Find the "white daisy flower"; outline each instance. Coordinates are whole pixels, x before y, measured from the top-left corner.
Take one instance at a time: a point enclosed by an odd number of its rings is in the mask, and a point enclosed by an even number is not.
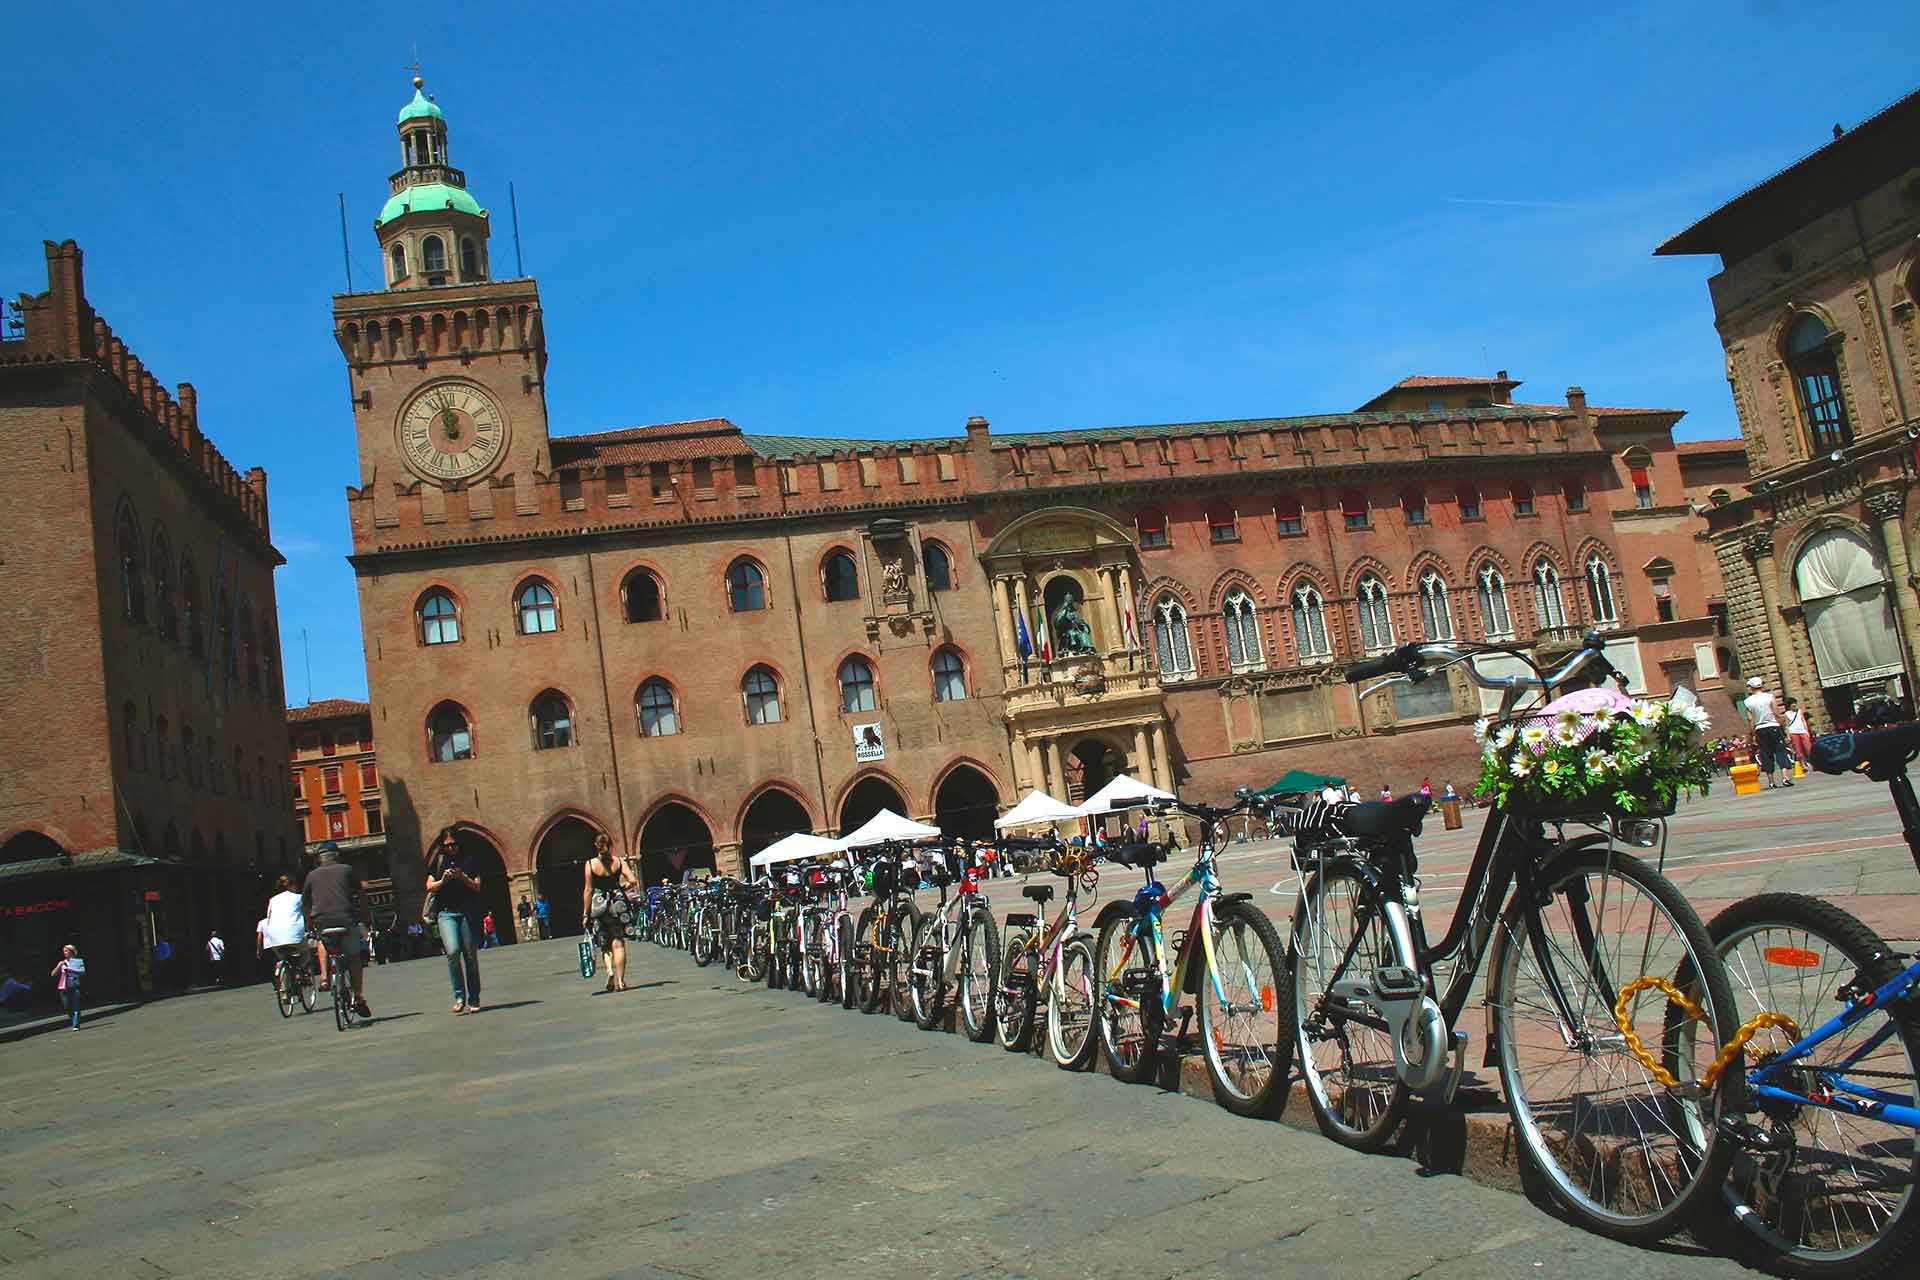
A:
[[[1592,712],[1592,721],[1596,729],[1603,731],[1609,729],[1615,723],[1616,713],[1614,708],[1603,706]]]
[[[1537,752],[1546,743],[1548,736],[1548,731],[1544,726],[1537,724],[1529,724],[1520,731],[1520,739],[1526,747]]]
[[[1508,768],[1515,778],[1525,778],[1532,771],[1532,762],[1530,757],[1523,753],[1515,755]]]
[[[1490,718],[1483,717],[1475,721],[1473,728],[1473,732],[1476,742],[1485,743],[1488,739],[1492,722]]]
[[[1693,729],[1703,731],[1710,727],[1710,716],[1705,707],[1696,702],[1679,709],[1679,714],[1686,719]]]
[[[1551,731],[1552,742],[1560,746],[1574,746],[1580,741],[1580,727],[1576,716],[1571,724],[1564,720]]]
[[[1511,747],[1516,737],[1516,732],[1512,725],[1504,725],[1493,734],[1491,741],[1496,750],[1504,751]]]
[[[1650,728],[1657,724],[1665,715],[1664,704],[1641,701],[1633,703],[1629,713],[1636,723],[1643,728]]]

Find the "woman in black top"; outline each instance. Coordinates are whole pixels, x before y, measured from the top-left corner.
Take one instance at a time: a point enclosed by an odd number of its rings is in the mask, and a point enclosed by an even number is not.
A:
[[[583,925],[591,934],[594,946],[606,955],[608,972],[607,991],[625,990],[626,936],[632,920],[632,904],[625,890],[639,884],[628,863],[612,853],[610,838],[602,834],[595,838],[595,856],[586,862],[583,889]]]
[[[479,1010],[481,986],[477,953],[478,919],[480,911],[480,877],[474,874],[460,851],[456,837],[450,828],[437,837],[427,865],[425,889],[433,895],[437,916],[435,922],[447,958],[454,1001],[452,1013],[461,1014]]]

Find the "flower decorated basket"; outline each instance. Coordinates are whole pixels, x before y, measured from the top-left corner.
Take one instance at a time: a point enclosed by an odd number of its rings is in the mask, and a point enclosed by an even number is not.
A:
[[[1509,812],[1547,818],[1603,814],[1640,817],[1672,814],[1682,793],[1705,793],[1712,773],[1712,753],[1704,737],[1709,717],[1688,689],[1677,689],[1670,702],[1635,700],[1609,689],[1593,689],[1568,694],[1532,716],[1501,724],[1482,719],[1474,728],[1482,749],[1482,772],[1475,794],[1490,797]]]

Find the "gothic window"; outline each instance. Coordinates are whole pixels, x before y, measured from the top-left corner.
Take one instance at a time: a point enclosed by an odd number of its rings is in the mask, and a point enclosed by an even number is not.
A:
[[[923,545],[923,566],[927,591],[947,591],[953,589],[953,575],[951,555],[943,544],[936,542],[928,542]]]
[[[1457,489],[1457,501],[1459,518],[1464,521],[1482,519],[1482,508],[1481,495],[1478,487],[1470,483],[1463,483]]]
[[[1438,570],[1428,569],[1420,577],[1419,588],[1423,633],[1427,641],[1445,641],[1455,638],[1448,588]]]
[[[742,686],[749,725],[777,724],[781,718],[778,683],[771,671],[764,667],[755,667],[746,676]]]
[[[959,654],[948,647],[935,652],[932,668],[935,701],[953,701],[964,700],[967,696],[967,690],[964,663]]]
[[[1402,491],[1400,501],[1405,523],[1409,525],[1425,525],[1428,521],[1426,496],[1420,489],[1411,487]]]
[[[1208,509],[1207,516],[1210,542],[1216,544],[1238,542],[1239,538],[1237,512],[1230,504],[1216,504]]]
[[[758,566],[747,560],[737,560],[728,570],[726,577],[729,607],[733,613],[759,611],[766,608],[766,598],[764,576]]]
[[[177,617],[175,608],[171,556],[164,533],[155,531],[151,563],[153,603],[157,630],[162,639],[177,639]]]
[[[1139,548],[1152,549],[1164,548],[1171,545],[1165,513],[1156,508],[1145,508],[1136,513],[1136,527]]]
[[[1274,509],[1277,533],[1284,535],[1302,533],[1304,526],[1304,514],[1302,504],[1297,498],[1290,495],[1283,495],[1275,500]]]
[[[1394,638],[1387,592],[1383,582],[1376,576],[1369,574],[1359,581],[1356,594],[1356,604],[1358,608],[1362,646],[1367,653],[1378,653],[1394,647]]]
[[[1529,481],[1517,481],[1512,484],[1510,491],[1514,516],[1531,516],[1536,513],[1534,488]]]
[[[442,273],[446,270],[445,251],[443,243],[437,235],[428,235],[422,242],[422,268],[425,273],[430,274]]]
[[[843,712],[861,712],[874,710],[876,706],[875,682],[873,670],[869,663],[858,656],[846,659],[839,668],[838,679],[841,696],[841,707]]]
[[[391,270],[391,282],[396,284],[405,278],[407,274],[406,259],[406,252],[403,244],[397,242],[392,245],[390,252]]]
[[[1815,315],[1805,313],[1787,332],[1783,350],[1794,384],[1798,403],[1814,453],[1824,453],[1851,443],[1853,434],[1840,388],[1838,368],[1829,330]]]
[[[1257,609],[1251,597],[1243,590],[1235,588],[1222,601],[1222,612],[1230,668],[1236,671],[1256,670],[1264,666],[1262,646],[1259,635]]]
[[[557,607],[552,589],[543,581],[535,580],[522,586],[516,596],[516,618],[519,632],[524,635],[550,633],[557,630]]]
[[[1513,635],[1504,578],[1495,566],[1489,563],[1482,566],[1477,576],[1477,593],[1484,634],[1487,639],[1510,639]]]
[[[843,550],[836,550],[827,557],[822,567],[824,594],[828,602],[843,602],[857,600],[859,595],[857,570],[851,553]]]
[[[478,249],[473,238],[463,238],[460,243],[461,265],[461,272],[463,280],[477,280],[480,274]]]
[[[1564,606],[1559,576],[1557,570],[1550,561],[1543,557],[1535,562],[1532,575],[1533,579],[1537,622],[1541,629],[1564,627],[1565,623]]]
[[[533,746],[536,751],[573,746],[571,710],[566,698],[555,691],[546,691],[536,698],[531,707]]]
[[[446,591],[437,589],[427,593],[422,599],[418,608],[422,644],[433,645],[453,643],[460,640],[460,622],[454,601]]]
[[[1328,659],[1333,654],[1325,619],[1324,601],[1318,590],[1310,584],[1303,583],[1295,588],[1291,595],[1293,626],[1298,654],[1303,662]]]
[[[123,602],[123,618],[136,623],[145,622],[145,559],[140,539],[130,514],[123,510],[118,526],[117,535]]]
[[[1584,568],[1591,610],[1595,623],[1613,623],[1618,621],[1609,565],[1597,551],[1589,555]],[[1666,606],[1662,614],[1663,621],[1671,618],[1671,599],[1662,588],[1666,585],[1664,578],[1655,583],[1656,600],[1666,599]]]
[[[1370,527],[1370,523],[1367,499],[1364,491],[1350,490],[1342,495],[1341,501],[1344,526],[1347,530],[1363,530]]]
[[[643,682],[636,701],[641,735],[645,737],[672,736],[681,732],[672,689],[665,680],[655,677]]]
[[[659,580],[645,569],[636,569],[628,575],[621,589],[622,605],[625,621],[630,624],[662,620],[664,614],[663,600]]]
[[[1167,594],[1154,606],[1152,619],[1155,647],[1163,680],[1190,677],[1196,672],[1189,638],[1187,613],[1176,598]]]
[[[428,725],[430,753],[429,760],[433,763],[443,763],[468,759],[473,756],[471,728],[464,712],[453,703],[441,703],[429,716]]]

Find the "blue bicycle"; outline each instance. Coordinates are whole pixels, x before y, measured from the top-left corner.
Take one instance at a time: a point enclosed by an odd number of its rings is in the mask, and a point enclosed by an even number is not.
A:
[[[1870,928],[1834,904],[1800,894],[1768,894],[1738,902],[1709,923],[1709,933],[1724,959],[1741,1021],[1764,1009],[1786,1014],[1794,1026],[1763,1030],[1746,1045],[1746,1113],[1721,1120],[1736,1150],[1723,1200],[1735,1223],[1731,1244],[1751,1262],[1788,1275],[1863,1279],[1894,1267],[1910,1254],[1920,1233],[1920,1150],[1915,1141],[1920,1129],[1920,960],[1896,955]],[[1889,787],[1909,847],[1920,868],[1920,807],[1906,767],[1920,752],[1920,723],[1879,730],[1828,735],[1814,742],[1810,763],[1824,773],[1858,771]]]

